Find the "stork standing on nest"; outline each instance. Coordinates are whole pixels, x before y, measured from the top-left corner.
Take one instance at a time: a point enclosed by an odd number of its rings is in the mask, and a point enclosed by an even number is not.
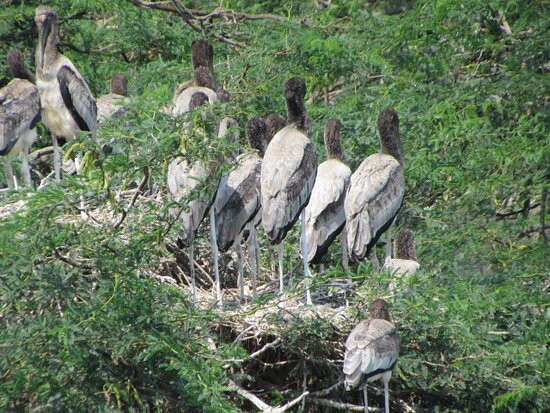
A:
[[[339,120],[333,118],[328,121],[325,129],[324,140],[328,159],[319,165],[316,179],[309,202],[305,210],[306,222],[306,231],[309,249],[308,262],[312,264],[319,263],[333,241],[343,229],[345,225],[344,201],[351,174],[351,170],[346,163],[340,140],[340,132],[341,124]],[[347,261],[346,240],[343,236],[343,253],[344,267],[347,268]]]
[[[122,115],[125,111],[125,107],[128,103],[129,92],[128,91],[128,80],[124,75],[119,74],[112,77],[110,84],[110,93],[99,97],[97,101],[98,119],[100,124],[112,117]]]
[[[383,233],[386,232],[386,257],[391,255],[391,228],[397,214],[402,205],[405,189],[401,143],[399,136],[399,120],[396,111],[391,108],[385,108],[378,117],[378,126],[380,138],[381,153],[371,155],[363,161],[351,177],[344,205],[346,217],[346,229],[349,252],[353,260],[362,260],[372,249],[374,262],[378,270],[379,265],[375,249],[376,243]]]
[[[42,121],[52,134],[54,150],[54,163],[56,180],[60,180],[61,157],[58,143],[59,139],[74,140],[77,130],[90,131],[94,139],[97,131],[97,109],[96,102],[86,82],[73,64],[67,57],[60,53],[57,47],[57,33],[58,17],[54,9],[46,6],[39,6],[35,13],[35,20],[38,30],[38,43],[36,51],[36,78],[42,106]]]
[[[180,212],[180,208],[173,208],[168,212],[174,217],[179,217],[182,223],[182,231],[179,239],[188,247],[189,263],[192,286],[192,300],[196,302],[196,287],[194,265],[194,240],[199,227],[210,208],[211,229],[210,234],[216,281],[215,290],[217,302],[221,306],[221,295],[219,273],[217,269],[217,262],[218,256],[214,215],[210,206],[213,200],[213,191],[207,189],[212,187],[215,174],[215,163],[201,160],[190,163],[186,158],[178,157],[169,164],[167,175],[167,183],[170,200],[177,202],[189,197],[194,192],[206,186],[206,190],[201,192],[198,197],[188,201],[186,209]],[[202,92],[196,92],[192,97],[190,104],[191,109],[204,104],[208,101],[208,97]],[[222,122],[219,129],[218,136],[223,137],[235,123],[232,119],[225,118]]]
[[[34,76],[28,69],[24,63],[22,54],[17,50],[13,49],[8,52],[8,65],[15,79],[9,82],[5,87],[0,90],[0,155],[5,156],[5,170],[8,188],[16,188],[18,185],[11,166],[11,158],[22,152],[23,158],[21,173],[26,185],[31,186],[31,179],[29,163],[29,149],[36,138],[36,125],[40,119],[40,100],[38,90],[34,84]]]
[[[395,236],[394,247],[394,258],[388,257],[386,259],[382,271],[399,276],[406,275],[410,275],[416,273],[420,267],[416,254],[414,246],[414,237],[411,231],[407,229],[400,229]],[[389,290],[391,291],[395,289],[395,284],[392,280],[389,285]]]
[[[219,251],[226,252],[232,245],[236,245],[238,257],[240,300],[244,301],[243,264],[243,256],[241,244],[245,227],[249,226],[249,235],[248,235],[252,277],[252,298],[256,299],[256,282],[257,270],[255,224],[261,207],[260,190],[260,178],[262,159],[267,145],[266,138],[266,123],[260,118],[255,117],[248,121],[246,128],[246,134],[252,150],[237,157],[236,162],[237,166],[229,174],[224,176],[219,184],[214,205],[217,239]]]
[[[308,137],[311,132],[310,120],[305,107],[304,100],[306,89],[305,80],[294,76],[285,82],[284,95],[286,103],[288,124],[275,135],[267,148],[262,162],[261,175],[262,223],[270,243],[279,245],[279,276],[280,290],[283,290],[283,239],[301,214],[301,234],[304,270],[307,286],[307,304],[311,303],[309,288],[309,275],[307,260],[308,252],[307,239],[305,229],[305,215],[303,211],[310,197],[317,173],[317,162],[315,146]]]
[[[383,299],[377,299],[370,305],[370,319],[361,322],[353,329],[346,341],[343,371],[345,375],[345,383],[347,391],[358,386],[363,389],[365,412],[368,412],[367,383],[382,378],[384,383],[385,405],[385,412],[389,413],[389,393],[388,384],[399,355],[400,338],[394,325],[391,321],[387,305]]]

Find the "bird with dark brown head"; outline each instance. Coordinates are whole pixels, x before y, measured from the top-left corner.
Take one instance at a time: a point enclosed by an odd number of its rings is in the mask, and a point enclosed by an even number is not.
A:
[[[195,92],[192,96],[189,105],[189,109],[191,110],[202,105],[203,105],[208,102],[208,97],[205,93],[199,92]]]
[[[414,246],[414,237],[411,231],[405,228],[403,228],[397,232],[395,240],[394,249],[394,254],[395,258],[407,260],[412,260],[417,261],[417,258]]]
[[[287,80],[284,89],[284,95],[286,103],[288,122],[288,124],[294,124],[295,127],[303,132],[308,136],[311,134],[311,124],[309,116],[305,108],[304,98],[307,90],[305,81],[299,77],[294,77]]]
[[[345,163],[345,158],[343,150],[341,145],[340,136],[341,122],[335,118],[331,118],[327,123],[325,130],[324,137],[324,141],[327,153],[329,159],[337,159]]]
[[[199,67],[205,67],[213,72],[213,48],[211,43],[206,39],[198,39],[193,42],[191,47],[191,51],[192,65],[193,69],[197,69]]]
[[[25,79],[31,81],[29,82],[35,83],[35,76],[28,68],[25,64],[24,60],[23,55],[19,50],[15,49],[10,49],[8,53],[8,66],[14,78]]]
[[[266,136],[267,143],[269,143],[278,131],[285,127],[286,123],[286,119],[282,116],[276,113],[272,113],[267,117],[266,122],[267,127]]]
[[[381,298],[377,298],[379,299],[374,300],[371,305],[369,310],[371,319],[383,319],[387,321],[391,322],[391,320],[387,304],[385,300]]]
[[[194,70],[195,83],[197,87],[206,87],[212,89],[213,89],[213,77],[212,73],[208,68],[204,67],[200,67]]]
[[[254,117],[247,122],[246,129],[246,135],[249,143],[251,147],[259,152],[262,157],[265,151],[265,139],[267,128],[265,121],[259,117]]]
[[[122,74],[118,74],[114,76],[113,76],[111,80],[110,87],[111,93],[123,96],[129,97],[128,86],[128,81],[126,77]]]
[[[378,121],[378,126],[380,137],[381,153],[393,156],[403,166],[402,148],[399,133],[399,118],[397,112],[392,108],[386,108],[379,114]]]

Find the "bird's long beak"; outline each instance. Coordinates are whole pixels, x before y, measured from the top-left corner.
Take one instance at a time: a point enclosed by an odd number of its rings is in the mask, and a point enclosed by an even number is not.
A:
[[[39,30],[41,35],[40,54],[40,66],[43,67],[44,63],[46,45],[52,29],[51,18],[48,16],[39,16],[37,19],[37,25],[39,26]]]

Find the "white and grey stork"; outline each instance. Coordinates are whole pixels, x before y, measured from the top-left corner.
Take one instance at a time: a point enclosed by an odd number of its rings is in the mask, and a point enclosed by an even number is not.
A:
[[[189,105],[191,97],[198,92],[204,93],[208,98],[209,103],[212,105],[218,101],[218,97],[216,93],[213,89],[213,74],[208,68],[201,66],[194,70],[194,85],[182,89],[175,99],[170,113],[174,116],[180,115],[189,111]]]
[[[177,157],[169,165],[167,175],[167,186],[171,201],[178,202],[188,199],[187,206],[183,211],[178,208],[171,208],[169,212],[171,216],[178,217],[182,224],[180,239],[184,245],[188,247],[189,263],[192,285],[192,300],[196,302],[196,287],[194,265],[194,240],[198,229],[210,209],[211,228],[210,235],[216,282],[215,290],[217,302],[221,305],[221,295],[219,273],[217,269],[218,254],[213,209],[209,207],[213,202],[216,187],[214,181],[217,163],[209,160],[200,160],[192,162],[183,157]],[[201,92],[197,92],[192,96],[190,109],[205,104],[209,98]],[[219,126],[218,137],[223,137],[236,122],[226,117]],[[198,196],[190,199],[195,192],[199,192]]]
[[[12,170],[11,159],[22,152],[23,158],[21,173],[26,185],[31,186],[31,179],[29,163],[29,149],[36,138],[36,125],[40,119],[40,102],[38,90],[33,83],[34,77],[25,65],[22,54],[17,50],[13,49],[8,52],[8,65],[12,74],[15,78],[0,90],[0,155],[5,157],[5,170],[8,188],[17,188],[18,184]]]
[[[306,89],[305,81],[297,76],[286,81],[284,89],[288,124],[276,134],[268,145],[262,162],[261,177],[262,224],[270,243],[275,245],[279,244],[279,282],[281,292],[283,288],[283,239],[301,214],[302,229],[301,234],[304,270],[307,286],[307,304],[311,303],[309,288],[310,276],[308,270],[307,258],[308,254],[307,239],[305,229],[305,215],[303,211],[309,200],[316,176],[317,170],[317,160],[315,146],[309,138],[311,131],[310,119],[305,107],[304,100]]]
[[[391,321],[387,305],[383,299],[376,299],[370,306],[370,318],[359,323],[351,332],[346,341],[343,371],[345,375],[345,385],[347,390],[358,386],[363,388],[365,413],[368,411],[367,383],[382,378],[384,383],[385,403],[385,412],[389,413],[389,393],[388,384],[399,356],[400,338],[394,325]]]
[[[340,140],[340,132],[341,124],[339,120],[333,118],[328,121],[325,129],[324,140],[327,153],[327,160],[320,164],[317,171],[317,176],[308,205],[305,210],[306,222],[306,231],[309,249],[308,262],[312,264],[319,263],[333,241],[341,232],[345,225],[344,201],[351,174],[351,170],[346,163]],[[344,261],[346,267],[347,252],[345,248],[345,235],[343,239]]]
[[[346,217],[346,229],[350,257],[357,261],[362,259],[372,250],[377,271],[379,266],[375,250],[376,243],[383,233],[386,232],[386,256],[391,256],[391,228],[396,216],[402,205],[405,189],[401,143],[399,136],[399,120],[396,111],[391,108],[385,108],[378,117],[378,126],[380,138],[381,153],[371,155],[363,161],[351,177],[344,205]]]
[[[249,120],[246,126],[246,134],[252,150],[239,155],[235,161],[237,166],[228,174],[221,178],[214,203],[214,209],[218,247],[221,252],[227,251],[233,245],[237,247],[238,261],[240,300],[244,301],[243,263],[241,242],[244,230],[248,226],[248,236],[252,278],[252,299],[256,299],[256,282],[257,272],[255,224],[261,215],[260,180],[262,159],[267,145],[266,138],[267,125],[261,118],[257,117]]]
[[[398,231],[395,237],[394,246],[394,258],[387,257],[383,266],[382,271],[399,276],[406,276],[416,273],[420,267],[416,254],[414,246],[414,237],[411,231],[403,228]],[[389,290],[392,291],[395,289],[395,284],[392,280],[389,285]]]
[[[110,93],[99,97],[97,101],[98,119],[100,124],[112,117],[119,116],[125,112],[125,107],[128,103],[129,92],[128,91],[128,80],[124,75],[119,74],[112,77],[110,84]]]
[[[52,135],[54,150],[54,163],[56,180],[60,180],[61,159],[58,144],[59,139],[73,140],[77,130],[90,131],[93,138],[95,137],[98,125],[97,120],[97,109],[96,102],[86,82],[73,64],[67,57],[60,53],[57,47],[57,35],[58,16],[53,8],[45,6],[39,6],[35,12],[35,20],[38,30],[38,43],[36,51],[36,79],[42,106],[42,121]]]

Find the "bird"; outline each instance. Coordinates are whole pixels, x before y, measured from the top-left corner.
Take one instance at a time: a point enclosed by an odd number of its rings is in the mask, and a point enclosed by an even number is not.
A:
[[[382,378],[384,383],[385,403],[385,412],[389,413],[389,395],[388,384],[399,356],[400,338],[395,326],[391,321],[387,304],[382,298],[373,301],[370,308],[370,318],[359,323],[351,332],[346,340],[343,370],[345,377],[346,391],[358,386],[363,389],[365,412],[368,412],[367,383]]]
[[[236,245],[239,262],[239,285],[241,302],[244,298],[242,252],[241,242],[245,228],[249,225],[249,232],[248,236],[251,254],[252,287],[252,298],[256,299],[256,279],[257,273],[255,239],[255,222],[261,208],[260,189],[260,178],[262,159],[266,146],[266,135],[267,127],[265,121],[258,117],[248,120],[246,127],[246,134],[252,150],[239,155],[235,160],[236,166],[231,172],[222,178],[218,187],[214,207],[218,248],[223,252],[227,251],[232,245]]]
[[[306,225],[306,231],[308,242],[308,263],[313,264],[319,263],[328,250],[329,246],[345,226],[344,201],[352,170],[347,166],[344,153],[341,146],[340,137],[341,122],[337,119],[333,118],[326,123],[324,139],[328,159],[318,166],[317,175],[309,202],[305,209]],[[344,255],[347,259],[347,254],[345,250]],[[343,242],[345,246],[345,236]]]
[[[12,189],[17,187],[17,181],[13,173],[11,162],[12,158],[22,152],[23,158],[21,173],[26,185],[31,186],[31,179],[29,163],[29,149],[36,138],[36,126],[41,117],[39,92],[34,83],[34,76],[26,66],[21,52],[15,49],[11,49],[8,54],[8,65],[14,78],[4,87],[0,91],[0,155],[5,157],[5,170],[8,188]]]
[[[375,250],[376,243],[383,233],[386,232],[386,256],[391,256],[391,228],[396,216],[402,205],[405,189],[401,143],[399,136],[399,119],[396,111],[391,108],[386,108],[379,113],[378,123],[381,153],[371,155],[365,159],[351,176],[344,204],[346,223],[347,242],[351,258],[356,261],[363,259],[372,250],[374,263],[378,270],[378,262]]]
[[[93,139],[95,138],[98,125],[96,102],[87,83],[70,60],[58,51],[57,44],[58,33],[57,35],[58,16],[53,8],[46,6],[39,6],[35,12],[35,20],[38,30],[38,43],[36,51],[36,83],[40,96],[42,108],[42,121],[51,133],[54,147],[54,157],[55,177],[58,182],[60,178],[61,157],[58,144],[60,139],[74,140],[77,130],[90,131]]]
[[[127,105],[129,96],[128,87],[128,82],[127,77],[121,74],[113,76],[110,83],[110,93],[105,95],[100,96],[97,100],[98,122],[101,124],[105,122],[109,118],[123,114],[125,111],[125,105]]]
[[[265,118],[266,126],[266,142],[270,142],[277,132],[286,126],[286,119],[282,116],[276,113],[272,113]]]
[[[304,102],[306,90],[306,84],[304,80],[298,77],[292,77],[285,82],[284,91],[287,114],[287,126],[277,132],[267,147],[264,156],[261,169],[261,187],[262,225],[270,243],[275,245],[279,244],[279,283],[281,293],[283,288],[283,239],[301,214],[303,255],[304,270],[308,286],[306,296],[307,303],[312,304],[309,289],[309,277],[307,261],[308,251],[304,228],[305,224],[305,216],[303,211],[310,197],[317,173],[317,160],[315,146],[309,138],[311,131],[311,124]]]
[[[404,275],[410,275],[416,273],[420,267],[414,247],[414,236],[410,230],[404,228],[399,230],[396,234],[394,242],[394,258],[387,257],[383,266],[382,271],[399,276]],[[393,291],[396,287],[394,282],[390,282],[388,290]]]
[[[192,95],[198,92],[204,93],[208,98],[210,104],[212,105],[218,101],[218,97],[216,93],[213,89],[213,73],[207,68],[201,66],[194,70],[195,85],[186,87],[185,89],[182,89],[175,99],[170,113],[174,116],[180,115],[189,111],[189,103]]]
[[[170,200],[176,203],[188,199],[187,208],[183,210],[179,208],[169,208],[169,214],[174,218],[178,218],[182,223],[180,240],[188,249],[192,288],[192,300],[196,303],[196,288],[194,266],[194,241],[198,228],[209,211],[214,195],[212,189],[216,172],[216,162],[208,160],[198,160],[190,163],[186,157],[176,157],[169,165],[167,173],[167,187]],[[217,301],[221,306],[221,298],[219,274],[217,270],[217,243],[215,235],[215,221],[211,210],[211,244],[216,276],[216,295]],[[208,96],[201,92],[197,92],[191,97],[190,108],[193,109],[208,102]],[[219,138],[226,135],[228,130],[236,123],[233,119],[225,118],[220,125],[218,133]],[[193,198],[193,194],[198,192],[198,196]]]

